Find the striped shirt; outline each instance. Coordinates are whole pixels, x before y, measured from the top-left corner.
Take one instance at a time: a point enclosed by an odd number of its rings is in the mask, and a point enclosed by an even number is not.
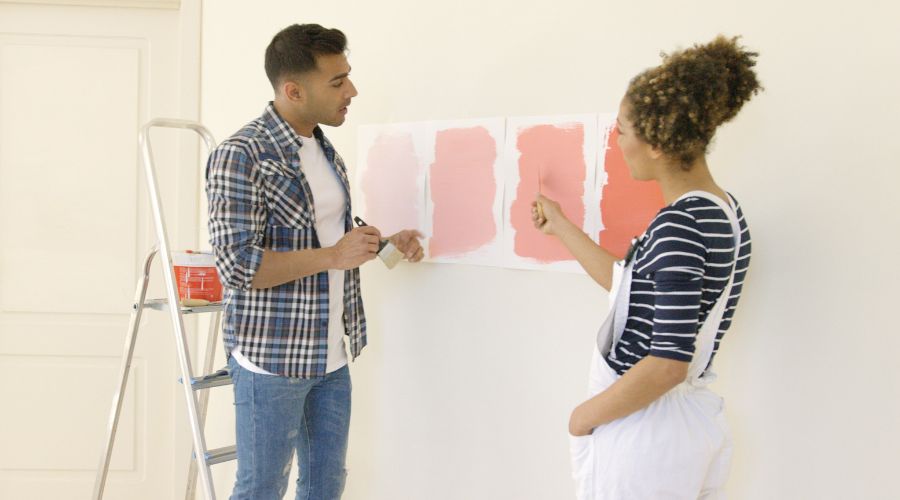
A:
[[[621,374],[648,355],[691,362],[695,348],[695,339],[707,316],[727,284],[734,262],[734,240],[732,227],[724,211],[711,200],[698,197],[688,197],[662,209],[651,223],[641,238],[632,271],[632,285],[625,329],[619,341],[611,350],[606,359],[611,368]],[[730,325],[740,297],[751,254],[751,241],[749,229],[737,201],[732,196],[741,229],[740,247],[734,282],[715,341],[713,356]]]
[[[229,354],[237,347],[242,355],[255,365],[274,374],[298,378],[320,377],[326,375],[329,325],[329,283],[327,271],[264,289],[252,289],[251,285],[265,250],[281,252],[322,247],[317,232],[312,192],[301,167],[299,150],[302,145],[301,137],[279,116],[271,102],[262,115],[215,148],[208,161],[206,189],[209,202],[209,231],[220,279],[226,289],[223,335],[226,350]],[[343,319],[344,331],[349,337],[351,355],[354,359],[366,344],[366,325],[360,289],[359,268],[345,271],[343,291],[344,310]],[[344,212],[345,232],[351,229],[351,210],[347,172],[343,160],[317,126],[314,135],[345,191],[347,203]]]

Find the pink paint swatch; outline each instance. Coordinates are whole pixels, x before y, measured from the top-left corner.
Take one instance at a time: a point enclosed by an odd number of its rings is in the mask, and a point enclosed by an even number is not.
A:
[[[365,217],[367,223],[377,227],[385,237],[404,229],[419,229],[420,211],[423,201],[418,182],[422,167],[416,154],[412,138],[409,133],[383,133],[378,136],[369,150],[367,157],[367,168],[362,177],[361,188],[365,195]]]
[[[494,240],[497,233],[497,223],[494,218],[493,207],[496,194],[496,181],[494,173],[494,166],[497,156],[496,142],[484,127],[444,129],[436,134],[435,159],[430,172],[430,190],[434,208],[433,215],[433,232],[429,245],[429,255],[433,257],[463,254],[477,249]]]
[[[521,152],[518,164],[520,181],[516,191],[516,198],[511,205],[510,222],[515,232],[514,251],[519,256],[533,258],[545,263],[575,259],[557,238],[545,235],[533,226],[531,215],[531,205],[538,191],[538,173],[540,168],[542,191],[545,196],[559,202],[564,213],[576,226],[583,227],[585,208],[583,199],[586,170],[583,151],[584,141],[584,128],[581,123],[561,126],[549,125],[539,125],[520,130],[517,139],[517,149]]]
[[[603,187],[600,208],[604,228],[599,235],[600,246],[616,256],[622,257],[626,254],[632,238],[640,235],[646,228],[664,204],[662,193],[657,182],[637,181],[632,178],[617,141],[618,133],[614,128],[609,135],[604,165],[607,175],[607,184]]]

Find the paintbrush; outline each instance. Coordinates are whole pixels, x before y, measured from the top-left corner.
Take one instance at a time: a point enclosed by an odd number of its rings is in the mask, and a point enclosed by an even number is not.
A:
[[[538,194],[542,196],[542,167],[541,169],[542,164],[538,164]],[[536,207],[539,218],[543,220],[544,218],[544,214],[541,202],[537,200]]]
[[[381,238],[379,244],[377,254],[388,268],[391,269],[397,265],[402,259],[404,255],[386,238]],[[354,221],[360,226],[365,226],[367,225],[360,217],[354,217]]]

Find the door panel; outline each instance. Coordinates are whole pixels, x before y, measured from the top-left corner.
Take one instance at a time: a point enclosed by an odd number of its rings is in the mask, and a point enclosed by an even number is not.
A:
[[[33,499],[77,499],[90,498],[119,368],[139,269],[155,239],[136,138],[141,125],[154,117],[196,118],[197,90],[184,85],[196,80],[190,59],[199,37],[199,2],[167,2],[154,9],[63,5],[31,5],[0,2],[0,399],[5,405],[0,420],[0,498]],[[190,438],[178,378],[172,330],[167,315],[147,310],[140,330],[104,499],[154,499],[182,497]],[[196,246],[199,178],[195,141],[162,132],[154,137],[159,182],[173,249]],[[154,264],[150,297],[163,296],[162,275]],[[193,14],[184,18],[186,5]]]

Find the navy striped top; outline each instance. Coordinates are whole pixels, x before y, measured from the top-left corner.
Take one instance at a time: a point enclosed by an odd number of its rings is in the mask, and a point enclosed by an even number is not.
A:
[[[663,208],[647,228],[634,258],[629,310],[624,333],[607,357],[608,365],[623,375],[629,368],[648,355],[688,362],[692,360],[695,338],[714,304],[723,292],[731,273],[734,259],[734,244],[732,227],[724,211],[710,199],[689,197]],[[734,284],[715,341],[713,356],[730,325],[740,297],[751,254],[751,241],[749,229],[737,201],[733,198],[741,230],[740,247]]]

